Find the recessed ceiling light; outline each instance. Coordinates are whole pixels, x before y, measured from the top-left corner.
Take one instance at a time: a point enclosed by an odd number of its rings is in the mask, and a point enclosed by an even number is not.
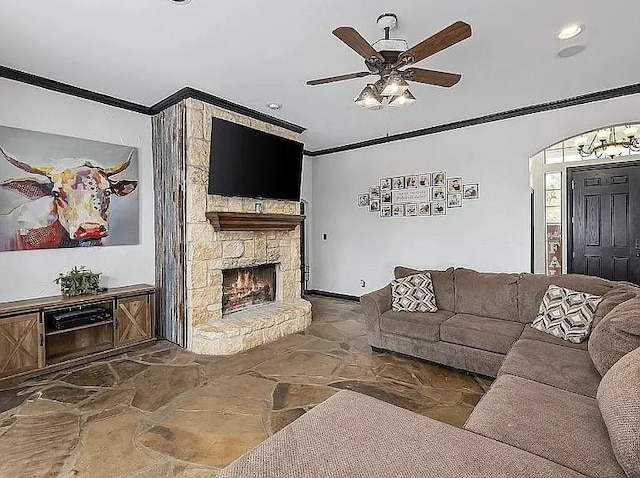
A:
[[[282,105],[276,102],[271,102],[267,104],[267,107],[272,110],[280,110],[282,107]]]
[[[556,55],[560,58],[567,58],[575,56],[581,53],[586,49],[586,45],[574,45],[567,47],[560,50]]]
[[[191,3],[192,0],[168,0],[172,3],[178,5],[185,5]]]
[[[560,40],[567,40],[575,37],[584,31],[585,28],[584,25],[576,24],[572,24],[565,27],[556,34],[556,38]]]

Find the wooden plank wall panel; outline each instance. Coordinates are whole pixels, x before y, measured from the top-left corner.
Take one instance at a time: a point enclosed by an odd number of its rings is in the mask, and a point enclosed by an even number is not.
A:
[[[156,303],[156,335],[186,348],[186,327],[187,323],[186,310],[186,215],[185,208],[186,156],[185,134],[186,120],[186,110],[184,100],[153,117],[152,124],[154,168],[156,252],[156,285],[158,289]]]

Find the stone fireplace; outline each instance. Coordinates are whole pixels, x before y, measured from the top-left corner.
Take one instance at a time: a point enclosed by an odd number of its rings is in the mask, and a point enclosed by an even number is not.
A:
[[[186,272],[187,348],[196,353],[215,355],[233,354],[305,329],[311,322],[311,303],[301,298],[300,243],[299,221],[288,228],[287,219],[299,215],[300,203],[293,201],[262,200],[263,215],[255,212],[256,199],[207,195],[212,116],[296,140],[300,139],[298,133],[227,111],[195,99],[188,99],[183,102],[186,114],[186,180],[185,189],[186,239]],[[225,215],[231,219],[232,226],[222,227],[212,216]],[[264,273],[268,265],[275,277],[266,288]],[[240,216],[246,221],[244,227],[238,228],[234,226]],[[249,305],[241,310],[228,301],[234,298],[237,305]],[[249,268],[253,268],[253,277],[246,275]],[[275,220],[268,221],[269,216],[275,216]]]
[[[222,310],[223,316],[251,307],[270,303],[275,301],[276,297],[276,264],[268,264],[253,267],[226,269],[222,271],[223,276],[222,287]]]

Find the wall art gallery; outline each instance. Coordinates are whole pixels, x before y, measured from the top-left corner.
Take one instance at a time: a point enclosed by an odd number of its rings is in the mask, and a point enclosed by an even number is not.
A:
[[[0,251],[6,251],[137,244],[139,240],[139,217],[137,148],[0,126]]]
[[[357,197],[357,205],[361,208],[365,208],[372,213],[377,213],[383,218],[396,217],[441,216],[446,215],[448,210],[462,208],[465,201],[479,199],[479,183],[466,183],[461,176],[449,177],[445,171],[439,172],[427,173],[381,178],[378,185],[370,186],[367,192],[359,193]]]

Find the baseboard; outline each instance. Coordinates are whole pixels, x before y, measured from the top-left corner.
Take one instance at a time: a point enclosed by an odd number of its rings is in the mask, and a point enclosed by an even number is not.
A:
[[[358,302],[360,301],[360,297],[356,296],[349,295],[331,292],[326,291],[314,290],[309,290],[305,292],[309,295],[315,295],[325,297],[334,298]]]

